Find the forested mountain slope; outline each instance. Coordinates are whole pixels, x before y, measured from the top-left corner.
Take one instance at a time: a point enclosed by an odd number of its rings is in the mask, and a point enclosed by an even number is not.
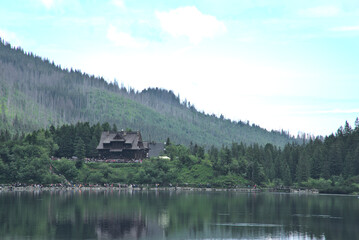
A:
[[[159,89],[147,89],[139,92],[129,89],[121,88],[116,84],[108,83],[102,78],[91,76],[76,70],[63,69],[46,59],[41,58],[31,53],[26,53],[21,48],[13,49],[10,44],[0,40],[0,129],[7,129],[13,133],[18,132],[26,132],[40,128],[67,123],[74,123],[80,121],[87,121],[91,123],[104,122],[114,123],[120,128],[130,128],[134,130],[141,130],[144,140],[163,141],[168,137],[174,142],[181,143],[188,145],[191,141],[205,146],[228,144],[233,142],[256,143],[263,145],[269,142],[282,147],[289,142],[296,141],[285,133],[275,131],[269,132],[257,126],[241,122],[236,122],[199,112],[191,105],[182,101],[170,91]]]

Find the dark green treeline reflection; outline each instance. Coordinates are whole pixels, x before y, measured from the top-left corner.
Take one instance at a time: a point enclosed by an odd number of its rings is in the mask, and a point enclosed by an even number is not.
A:
[[[351,196],[305,195],[260,193],[262,194],[243,194],[227,192],[216,193],[196,192],[145,192],[108,191],[96,192],[92,191],[76,192],[6,192],[0,193],[0,236],[4,239],[208,239],[263,238],[352,239],[359,234],[359,198]]]

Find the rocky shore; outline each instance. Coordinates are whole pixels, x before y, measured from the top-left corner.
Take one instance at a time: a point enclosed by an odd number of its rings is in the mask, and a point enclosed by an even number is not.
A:
[[[189,187],[185,186],[180,187],[176,186],[176,187],[171,186],[165,187],[158,186],[140,185],[129,185],[125,184],[107,185],[97,185],[99,184],[91,185],[66,185],[59,184],[55,185],[50,185],[46,186],[40,185],[0,185],[0,192],[35,192],[58,191],[187,191],[222,192],[244,192],[248,193],[269,192],[283,192],[294,193],[313,194],[317,194],[320,192],[315,189],[289,189],[286,191],[278,191],[277,189],[259,188],[227,188],[195,187]]]
[[[39,185],[0,185],[0,192],[17,192],[48,191],[107,191],[112,190],[119,191],[123,190],[124,191],[208,191],[206,192],[214,191],[212,192],[220,191],[243,192],[261,192],[264,190],[257,188],[215,188],[185,187],[176,187],[170,186],[166,187],[154,186],[150,186],[146,185],[144,186],[120,184],[114,185],[71,185],[73,186],[65,185],[52,185],[47,186]]]

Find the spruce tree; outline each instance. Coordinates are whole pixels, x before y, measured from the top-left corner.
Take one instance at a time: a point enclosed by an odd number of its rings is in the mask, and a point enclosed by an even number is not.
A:
[[[170,138],[168,137],[166,141],[166,146],[167,146],[171,145]]]
[[[85,155],[88,157],[92,158],[96,158],[98,155],[97,149],[96,148],[99,142],[98,141],[96,137],[96,136],[93,135],[89,144],[89,148]]]
[[[83,164],[83,161],[85,157],[85,145],[82,139],[78,137],[76,140],[75,145],[75,153],[74,153],[77,158],[76,164],[76,168],[81,168]]]
[[[282,175],[283,175],[283,181],[285,186],[291,186],[292,184],[292,180],[291,178],[289,166],[286,164],[284,168],[284,171]]]
[[[116,124],[114,122],[112,129],[113,132],[117,132],[118,130]]]

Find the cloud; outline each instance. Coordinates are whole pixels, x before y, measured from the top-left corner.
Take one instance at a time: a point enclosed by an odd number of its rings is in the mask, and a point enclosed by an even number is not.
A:
[[[112,4],[118,7],[119,8],[125,8],[125,5],[124,0],[112,0]]]
[[[330,30],[335,31],[344,31],[342,32],[349,31],[359,31],[359,26],[342,26],[340,27],[333,28]]]
[[[21,42],[15,33],[7,31],[7,30],[0,29],[0,35],[1,39],[2,39],[6,42],[10,43],[13,46],[20,46],[22,45]]]
[[[185,7],[181,7],[167,12],[156,12],[156,15],[160,22],[162,29],[170,34],[171,36],[176,37],[184,36],[188,38],[191,43],[196,44],[200,42],[205,38],[209,38],[221,34],[225,33],[227,29],[225,25],[222,21],[217,20],[214,16],[204,14],[199,11],[196,7],[192,6]]]
[[[139,48],[146,47],[148,43],[134,38],[129,34],[124,32],[119,32],[114,26],[110,25],[107,32],[107,38],[116,45],[119,46],[124,47],[135,48]]]
[[[48,9],[50,9],[54,4],[54,0],[41,0],[42,4]]]
[[[310,8],[299,11],[299,14],[306,17],[333,17],[339,15],[339,14],[341,11],[341,9],[335,6],[317,6],[319,7]]]
[[[359,113],[359,109],[334,109],[330,110],[324,111],[319,111],[319,113],[328,114],[348,114]]]
[[[359,113],[359,109],[354,109],[356,108],[351,109],[335,108],[336,109],[322,110],[313,110],[301,111],[301,110],[292,112],[301,115],[319,115],[323,114],[328,115],[334,115],[351,114],[357,114]],[[308,109],[308,106],[304,106],[304,107]]]

